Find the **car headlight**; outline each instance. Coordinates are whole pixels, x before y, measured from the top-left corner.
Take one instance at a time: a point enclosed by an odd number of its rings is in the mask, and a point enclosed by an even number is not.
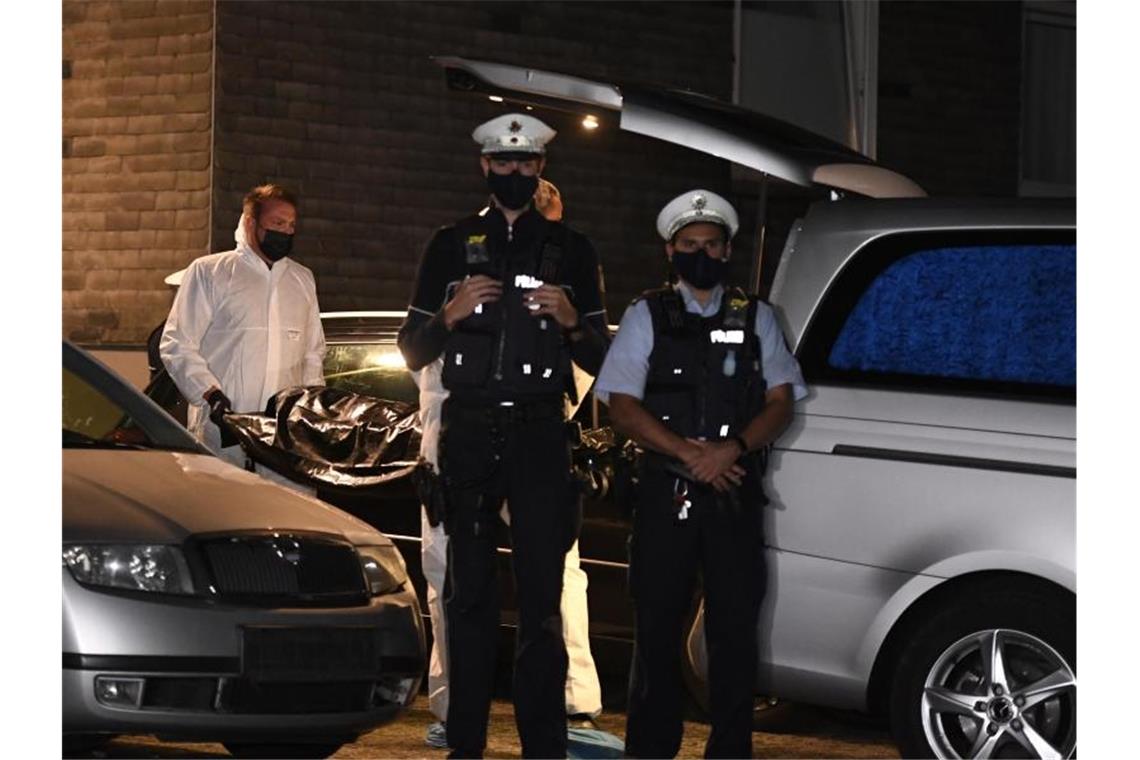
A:
[[[177,547],[164,545],[64,545],[63,550],[63,564],[79,583],[131,590],[176,594],[193,594],[194,590],[188,566],[182,553]]]
[[[406,566],[398,550],[391,544],[381,546],[366,546],[357,548],[368,583],[371,594],[375,596],[394,592],[400,589],[407,581]]]

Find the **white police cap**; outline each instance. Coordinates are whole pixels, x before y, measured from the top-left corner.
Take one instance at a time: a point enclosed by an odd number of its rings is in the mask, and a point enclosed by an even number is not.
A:
[[[689,224],[700,222],[715,223],[727,228],[729,238],[735,235],[739,227],[738,215],[732,205],[720,195],[707,190],[696,189],[681,194],[664,206],[658,216],[656,224],[658,233],[667,241],[671,240],[677,231]]]
[[[482,154],[511,153],[532,154],[545,154],[545,145],[556,136],[556,131],[537,118],[523,114],[511,113],[494,118],[478,126],[472,133],[472,138],[482,146]]]

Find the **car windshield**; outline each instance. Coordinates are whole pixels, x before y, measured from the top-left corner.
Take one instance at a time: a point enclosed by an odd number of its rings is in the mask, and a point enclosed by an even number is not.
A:
[[[324,375],[328,386],[355,393],[384,399],[418,403],[419,397],[418,390],[401,354],[394,344],[384,343],[328,345],[324,363]]]
[[[63,406],[62,443],[64,448],[123,448],[134,449],[155,447],[155,443],[131,418],[125,411],[75,373],[65,368],[63,372]]]
[[[70,362],[65,352],[65,365],[62,370],[62,447],[67,448],[108,449],[162,449],[200,452],[200,447],[171,419],[169,427],[164,427],[161,420],[144,424],[137,417],[146,418],[146,414],[131,407],[129,396],[122,400],[116,390],[120,383],[90,360],[84,362],[77,356]],[[161,416],[157,408],[154,413]]]

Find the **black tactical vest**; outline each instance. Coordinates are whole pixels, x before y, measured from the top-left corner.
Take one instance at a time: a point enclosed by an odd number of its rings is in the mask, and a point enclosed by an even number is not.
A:
[[[473,217],[459,223],[454,229],[457,244],[464,253],[468,275],[484,274],[503,281],[503,294],[499,301],[480,305],[476,312],[457,323],[445,347],[442,380],[448,390],[459,393],[472,392],[481,396],[510,398],[560,395],[565,392],[575,397],[570,354],[560,326],[552,317],[533,317],[524,301],[525,294],[544,283],[560,284],[564,273],[563,258],[566,231],[563,225],[543,220],[544,231],[537,235],[529,250],[515,252],[513,260],[509,260],[506,251],[491,250],[494,244],[486,217]],[[455,282],[446,295],[447,301],[454,295]]]
[[[762,373],[760,346],[755,330],[756,300],[735,287],[724,290],[720,312],[709,318],[686,312],[681,294],[670,287],[643,293],[652,318],[654,338],[643,405],[677,435],[708,440],[720,440],[739,434],[763,408],[766,388]]]

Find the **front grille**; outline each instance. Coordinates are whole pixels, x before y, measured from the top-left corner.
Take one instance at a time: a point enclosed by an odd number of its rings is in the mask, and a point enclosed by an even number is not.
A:
[[[262,597],[303,599],[352,598],[368,596],[364,578],[359,560],[352,546],[326,538],[290,535],[258,535],[217,538],[203,542],[202,549],[216,592],[223,597]]]

